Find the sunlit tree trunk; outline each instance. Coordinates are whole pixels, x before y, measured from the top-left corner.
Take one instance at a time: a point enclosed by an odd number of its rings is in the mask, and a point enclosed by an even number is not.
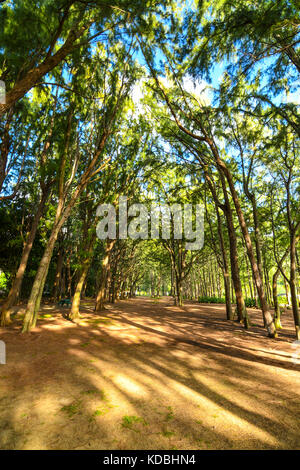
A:
[[[81,265],[79,278],[76,285],[74,294],[72,302],[71,310],[69,316],[70,319],[74,321],[78,319],[80,315],[79,314],[80,302],[81,296],[85,282],[93,257],[94,246],[96,238],[96,234],[93,234],[85,247],[85,255]]]
[[[236,310],[239,322],[244,323],[245,328],[248,328],[249,322],[244,300],[239,270],[237,245],[237,241],[233,219],[233,215],[229,200],[225,183],[224,176],[220,172],[220,176],[224,198],[224,204],[220,204],[212,181],[206,170],[205,176],[209,186],[216,205],[221,208],[225,215],[228,234],[230,259],[231,270],[231,274],[236,300]],[[232,314],[230,318],[234,318]]]
[[[298,301],[297,297],[296,278],[296,238],[294,233],[292,231],[290,238],[291,239],[290,244],[290,286],[292,306],[295,326],[297,340],[300,340],[300,318]]]
[[[276,330],[272,315],[267,304],[262,280],[254,253],[252,243],[244,217],[240,204],[239,198],[235,189],[231,173],[224,162],[220,159],[217,148],[212,140],[208,138],[208,142],[215,157],[217,166],[224,174],[227,180],[238,218],[241,229],[245,242],[248,256],[252,270],[261,306],[264,322],[268,332],[268,336],[272,337],[276,337]]]
[[[62,290],[62,285],[61,287],[62,279],[63,258],[63,247],[61,246],[60,245],[57,257],[56,271],[53,288],[53,297],[56,301],[60,299]]]
[[[106,291],[108,278],[108,274],[110,269],[110,259],[112,250],[115,244],[116,240],[107,240],[106,245],[105,254],[102,263],[102,267],[100,277],[99,289],[96,300],[95,309],[96,312],[100,311],[104,309],[104,302],[106,298]]]
[[[1,320],[0,322],[1,326],[5,326],[10,323],[11,307],[15,305],[19,297],[23,280],[29,257],[33,244],[36,234],[39,222],[43,213],[46,201],[49,194],[49,186],[42,194],[31,228],[24,245],[20,263],[9,293],[7,298],[1,310]]]

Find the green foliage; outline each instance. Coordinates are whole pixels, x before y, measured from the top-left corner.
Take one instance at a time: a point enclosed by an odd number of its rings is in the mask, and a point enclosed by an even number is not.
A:
[[[286,296],[282,296],[278,297],[278,304],[281,305],[286,305],[288,304],[288,300]]]
[[[138,431],[135,427],[134,429],[134,424],[140,423],[144,426],[147,426],[148,424],[146,420],[144,418],[135,416],[129,416],[125,415],[124,417],[123,415],[121,426],[124,428],[132,430],[136,432],[138,432]]]
[[[69,418],[73,417],[74,415],[79,413],[81,404],[80,400],[76,402],[71,403],[73,404],[63,406],[60,410],[67,414]]]
[[[6,292],[8,289],[8,285],[9,281],[7,275],[5,275],[5,273],[0,271],[0,291],[2,291]]]
[[[256,300],[251,298],[246,298],[244,299],[245,305],[245,306],[249,308],[257,306],[256,305]]]
[[[162,436],[170,438],[171,437],[175,435],[175,432],[165,429],[161,432],[161,434]]]
[[[168,414],[167,412],[165,419],[167,420],[165,421],[170,421],[174,419],[174,412],[171,406],[168,406]]]

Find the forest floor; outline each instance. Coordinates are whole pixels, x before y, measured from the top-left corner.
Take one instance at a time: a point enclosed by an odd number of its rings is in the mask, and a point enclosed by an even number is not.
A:
[[[107,305],[107,309],[98,315],[94,314],[92,301],[83,301],[81,308],[82,317],[78,325],[67,320],[61,315],[69,308],[59,308],[50,304],[43,304],[37,326],[30,334],[19,334],[25,305],[18,306],[14,324],[6,329],[0,329],[0,338],[6,342],[7,365],[0,365],[0,449],[251,449],[300,449],[300,364],[295,358],[297,352],[291,343],[295,340],[291,310],[282,317],[283,329],[276,340],[268,339],[262,325],[261,314],[258,310],[249,309],[253,327],[247,332],[238,323],[225,321],[225,306],[187,303],[181,308],[173,306],[171,298],[153,299],[140,297]]]

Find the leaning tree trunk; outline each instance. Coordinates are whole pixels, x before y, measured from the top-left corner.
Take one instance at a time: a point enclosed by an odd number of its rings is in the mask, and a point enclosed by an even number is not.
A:
[[[108,275],[108,273],[110,269],[110,262],[111,252],[115,244],[116,240],[108,240],[105,252],[105,255],[102,262],[102,267],[100,281],[99,285],[99,289],[96,300],[95,309],[95,313],[104,309],[104,303],[106,295],[106,290]]]
[[[38,312],[44,287],[48,272],[54,248],[58,235],[63,225],[68,218],[73,207],[80,193],[85,188],[82,186],[78,186],[66,209],[63,212],[63,200],[60,200],[58,205],[54,224],[47,244],[36,275],[28,302],[23,323],[22,333],[27,332],[34,328],[36,324]]]
[[[232,211],[229,200],[224,175],[219,169],[219,173],[221,181],[223,194],[225,203],[221,205],[218,199],[214,185],[207,171],[205,169],[205,177],[210,189],[216,207],[220,207],[225,215],[228,234],[231,271],[232,283],[234,288],[236,300],[236,309],[239,322],[244,323],[245,328],[249,328],[249,321],[243,295],[240,277],[238,261],[237,241],[235,231]],[[235,317],[231,314],[231,318]]]
[[[29,257],[33,244],[36,234],[39,222],[42,215],[49,192],[50,191],[43,191],[40,202],[29,233],[23,248],[20,264],[13,282],[10,291],[6,300],[1,310],[0,324],[2,327],[7,325],[11,322],[10,318],[12,305],[15,305],[19,297],[23,280]]]
[[[73,298],[71,310],[69,317],[70,319],[74,321],[78,319],[80,315],[79,316],[79,311],[81,295],[86,277],[88,273],[91,261],[90,259],[87,259],[83,264],[80,276],[76,286],[75,291]]]
[[[209,143],[212,151],[216,159],[217,166],[219,167],[224,174],[228,182],[231,194],[235,207],[239,222],[245,242],[248,256],[251,266],[261,306],[264,322],[268,332],[268,337],[276,337],[276,328],[270,311],[266,301],[263,285],[254,253],[252,243],[244,217],[240,204],[238,196],[234,186],[232,176],[225,163],[220,158],[214,142],[210,141]]]
[[[70,114],[64,155],[62,159],[60,170],[59,191],[59,200],[57,208],[55,220],[50,237],[36,275],[28,302],[23,324],[22,332],[27,332],[35,326],[36,322],[42,294],[53,252],[54,247],[59,233],[63,225],[68,218],[77,200],[87,185],[94,167],[104,148],[107,139],[109,135],[107,129],[104,129],[97,149],[86,170],[82,176],[80,181],[66,206],[65,205],[66,194],[64,188],[65,156],[68,150],[68,134],[70,134],[72,112]],[[107,165],[109,160],[106,160],[97,171],[103,168]]]
[[[85,254],[84,258],[82,262],[81,270],[79,278],[77,282],[71,308],[71,311],[69,317],[73,321],[78,319],[80,315],[79,316],[79,312],[80,302],[81,296],[85,282],[91,263],[93,256],[95,240],[96,240],[96,233],[93,233],[87,243],[84,250]]]
[[[217,215],[218,233],[220,249],[223,263],[222,264],[222,269],[224,284],[225,294],[226,312],[226,316],[227,320],[233,320],[233,314],[231,301],[230,290],[230,276],[228,267],[228,263],[226,250],[224,240],[221,221],[218,206],[215,200],[215,207]]]
[[[26,309],[23,325],[22,332],[27,332],[34,328],[36,324],[37,316],[44,287],[53,251],[57,236],[62,224],[54,226],[47,245],[45,250],[36,275]]]

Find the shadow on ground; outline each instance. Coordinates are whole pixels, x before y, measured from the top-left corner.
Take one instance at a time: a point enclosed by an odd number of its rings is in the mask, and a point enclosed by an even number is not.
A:
[[[31,334],[20,335],[21,308],[12,327],[0,330],[1,337],[7,345],[7,365],[0,365],[0,448],[5,449],[281,449],[300,449],[300,424],[299,365],[293,363],[293,350],[291,346],[294,337],[291,313],[283,315],[284,329],[277,340],[267,339],[258,311],[251,310],[253,326],[247,333],[238,323],[225,321],[225,307],[190,303],[181,308],[173,306],[167,297],[157,302],[143,297],[110,305],[99,315],[93,314],[91,301],[82,302],[82,318],[79,324],[71,323],[62,317],[62,310],[49,304],[43,306],[37,328]]]

